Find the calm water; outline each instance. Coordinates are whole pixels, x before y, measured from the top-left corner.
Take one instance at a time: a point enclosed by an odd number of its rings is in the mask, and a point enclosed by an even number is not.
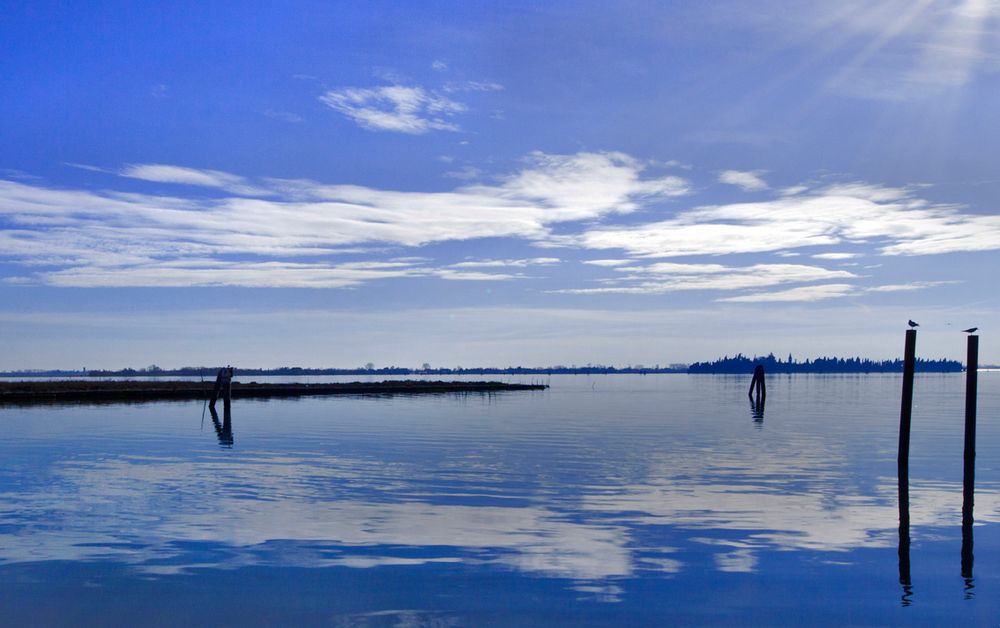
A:
[[[747,376],[526,376],[516,381],[548,380],[550,391],[492,395],[235,401],[230,431],[204,414],[201,402],[0,409],[0,625],[327,625],[342,626],[625,625],[709,624],[998,625],[1000,610],[1000,373],[981,373],[973,577],[962,577],[962,442],[964,375],[917,376],[911,452],[911,587],[901,586],[895,463],[901,379],[897,376],[773,376],[768,378],[768,402],[763,420],[753,420],[746,396]]]

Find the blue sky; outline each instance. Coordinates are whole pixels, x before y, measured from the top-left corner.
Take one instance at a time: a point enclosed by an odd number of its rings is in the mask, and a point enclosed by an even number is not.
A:
[[[167,366],[228,362],[245,366],[465,365],[666,364],[744,353],[897,357],[907,318],[922,322],[918,351],[927,357],[964,357],[963,327],[981,326],[983,361],[1000,360],[990,329],[1000,328],[996,274],[1000,257],[1000,2],[993,0],[846,2],[598,2],[250,3],[5,3],[0,20],[0,368]]]

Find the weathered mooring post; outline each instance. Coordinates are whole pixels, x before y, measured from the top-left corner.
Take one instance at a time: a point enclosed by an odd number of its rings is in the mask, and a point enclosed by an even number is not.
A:
[[[766,394],[765,373],[763,365],[759,364],[755,366],[748,394],[751,403],[754,407],[756,411],[763,412],[763,408],[766,400]]]
[[[915,353],[916,333],[915,329],[906,330],[904,361],[899,437],[897,462],[898,472],[898,477],[901,483],[905,479],[908,486],[908,464],[911,423],[913,388],[915,365]]]
[[[225,412],[229,412],[231,407],[231,386],[234,370],[230,365],[225,367],[220,368],[218,372],[209,406],[213,409],[220,394],[223,396]]]
[[[970,334],[967,339],[967,352],[964,451],[963,496],[962,517],[962,534],[961,575],[966,581],[967,595],[971,591],[972,585],[973,555],[973,540],[976,426],[978,360],[978,336]]]

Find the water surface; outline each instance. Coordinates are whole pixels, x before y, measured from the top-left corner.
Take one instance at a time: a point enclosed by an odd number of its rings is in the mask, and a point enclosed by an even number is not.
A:
[[[235,402],[231,422],[214,421],[199,402],[0,408],[0,580],[2,625],[149,625],[214,624],[406,626],[468,625],[847,624],[996,624],[1000,614],[1000,428],[1000,373],[981,375],[973,572],[961,575],[963,375],[917,376],[911,452],[909,586],[901,585],[896,459],[901,377],[890,375],[770,376],[764,419],[753,419],[746,395],[749,377],[679,375],[503,377],[505,381],[548,381],[547,392],[405,397],[337,397]]]

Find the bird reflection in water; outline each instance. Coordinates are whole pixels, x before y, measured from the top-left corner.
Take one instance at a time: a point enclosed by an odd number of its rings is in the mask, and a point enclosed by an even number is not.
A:
[[[229,403],[224,404],[223,420],[220,422],[218,414],[214,406],[209,407],[213,424],[218,438],[219,445],[224,448],[232,448],[234,443],[232,425],[231,408]]]

